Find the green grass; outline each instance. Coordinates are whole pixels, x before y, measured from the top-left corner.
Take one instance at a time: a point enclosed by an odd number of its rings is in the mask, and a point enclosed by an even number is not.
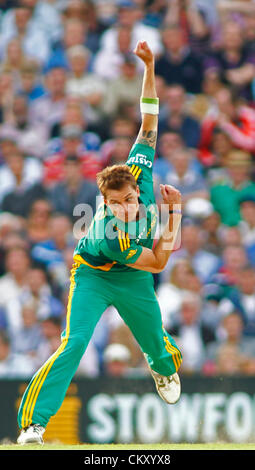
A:
[[[174,444],[169,443],[167,444],[96,444],[95,445],[89,444],[72,445],[60,444],[44,444],[43,446],[35,445],[30,445],[22,446],[15,444],[6,444],[0,445],[0,451],[9,450],[50,450],[90,450],[108,450],[112,451],[119,450],[159,450],[163,451],[180,450],[255,450],[255,443],[224,443],[218,442],[220,443],[191,444],[190,443]]]

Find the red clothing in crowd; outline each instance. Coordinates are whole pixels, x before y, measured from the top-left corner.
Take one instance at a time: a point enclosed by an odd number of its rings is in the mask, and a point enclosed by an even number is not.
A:
[[[64,174],[64,168],[65,154],[62,152],[60,152],[49,156],[44,162],[44,183],[46,186],[50,186],[54,184],[63,180]],[[80,155],[79,156],[82,162],[82,171],[83,177],[95,183],[96,179],[96,174],[102,169],[102,165],[98,157],[95,152],[91,152],[87,151]]]
[[[213,155],[211,152],[211,147],[213,132],[216,127],[225,132],[230,139],[234,147],[238,148],[251,153],[255,153],[255,110],[247,106],[240,106],[237,111],[236,120],[231,122],[217,123],[217,117],[211,116],[204,119],[201,126],[201,139],[199,147],[199,155],[203,164],[207,166],[213,164]]]

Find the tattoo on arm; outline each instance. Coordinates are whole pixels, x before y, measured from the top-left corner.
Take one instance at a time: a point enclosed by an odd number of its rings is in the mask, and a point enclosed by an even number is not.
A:
[[[154,147],[155,147],[156,143],[157,135],[157,131],[152,130],[146,131],[148,130],[143,130],[141,134],[138,137],[138,143],[148,145]]]

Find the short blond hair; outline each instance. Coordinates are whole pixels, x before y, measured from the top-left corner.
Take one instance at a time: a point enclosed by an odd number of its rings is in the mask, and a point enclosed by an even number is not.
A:
[[[101,172],[97,173],[97,184],[103,196],[106,197],[107,190],[118,190],[122,189],[124,185],[128,184],[134,189],[136,189],[137,185],[136,181],[134,177],[130,171],[130,169],[126,164],[117,165],[109,166],[102,170]]]

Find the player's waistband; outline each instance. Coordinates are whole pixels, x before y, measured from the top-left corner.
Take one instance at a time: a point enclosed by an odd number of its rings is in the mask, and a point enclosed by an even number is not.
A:
[[[98,266],[93,265],[84,259],[85,258],[78,254],[75,254],[73,258],[75,262],[79,262],[91,268],[96,270],[100,270],[106,272],[110,271],[113,266],[118,262],[114,261],[110,263],[106,263],[102,265],[98,265]]]
[[[122,279],[123,281],[126,276],[138,279],[142,278],[143,279],[152,277],[152,274],[149,272],[133,269],[128,267],[124,265],[122,266],[117,264],[117,262],[115,261],[98,266],[93,265],[87,261],[81,256],[81,255],[77,254],[73,256],[74,263],[78,263],[78,267],[83,267],[86,272],[97,276],[109,278],[109,276],[116,278],[120,281]]]

